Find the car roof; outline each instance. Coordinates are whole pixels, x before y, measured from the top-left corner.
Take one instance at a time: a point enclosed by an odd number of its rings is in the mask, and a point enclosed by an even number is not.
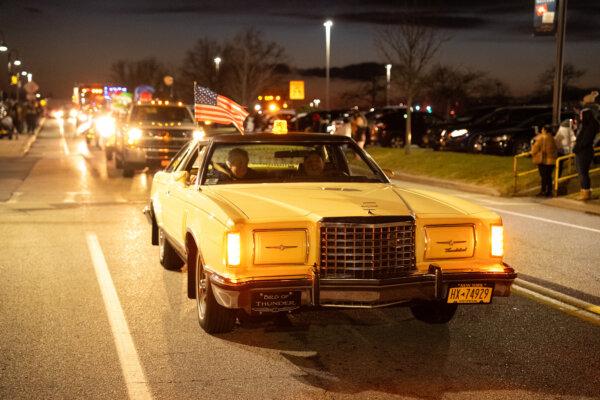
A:
[[[297,133],[296,132],[287,134],[257,133],[244,135],[240,134],[225,134],[212,136],[207,140],[217,143],[248,143],[263,142],[261,143],[276,142],[280,143],[283,142],[334,142],[345,143],[352,142],[352,139],[345,136],[337,135],[313,133]]]

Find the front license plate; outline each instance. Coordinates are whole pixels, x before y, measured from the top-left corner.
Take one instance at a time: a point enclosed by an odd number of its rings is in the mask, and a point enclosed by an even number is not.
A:
[[[252,293],[252,311],[259,312],[276,312],[293,310],[300,307],[301,303],[301,291],[266,291],[264,292],[256,292]]]
[[[490,303],[492,298],[493,288],[494,290],[493,284],[483,283],[473,283],[471,284],[459,284],[456,286],[449,288],[447,303],[473,304],[478,303]]]

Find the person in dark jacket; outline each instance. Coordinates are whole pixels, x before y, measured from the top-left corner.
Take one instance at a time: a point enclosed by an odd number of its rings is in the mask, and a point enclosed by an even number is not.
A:
[[[595,116],[597,106],[594,102],[598,92],[595,91],[584,97],[583,102],[583,107],[581,111],[581,127],[576,139],[575,145],[573,151],[576,155],[576,164],[580,179],[581,190],[579,200],[586,201],[591,199],[591,182],[589,172],[594,154],[593,144],[595,136],[600,130],[600,124]]]

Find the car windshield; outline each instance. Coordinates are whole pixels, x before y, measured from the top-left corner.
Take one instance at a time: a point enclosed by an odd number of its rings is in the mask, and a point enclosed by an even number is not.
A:
[[[209,159],[205,164],[204,185],[211,185],[241,183],[314,182],[388,182],[383,173],[370,163],[360,149],[349,143],[323,143],[313,144],[289,143],[259,143],[217,144],[214,148]]]
[[[189,112],[185,107],[177,106],[136,106],[132,111],[131,121],[140,122],[179,122],[194,123]]]

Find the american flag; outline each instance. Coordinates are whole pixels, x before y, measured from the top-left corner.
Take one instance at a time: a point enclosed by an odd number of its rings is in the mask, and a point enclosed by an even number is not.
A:
[[[218,94],[205,87],[194,85],[194,103],[195,119],[198,121],[209,121],[222,124],[233,124],[240,132],[244,133],[243,125],[244,121],[248,114],[243,107],[226,97]]]

